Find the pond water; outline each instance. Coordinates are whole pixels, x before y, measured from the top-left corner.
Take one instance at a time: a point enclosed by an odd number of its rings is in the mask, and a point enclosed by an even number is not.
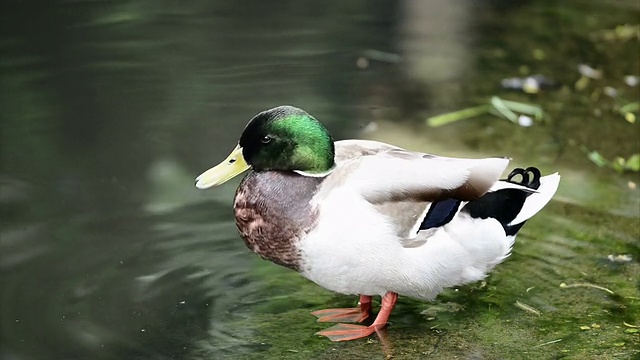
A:
[[[638,87],[626,84],[639,70],[638,1],[490,1],[486,2],[410,1],[327,1],[319,3],[249,1],[239,5],[221,1],[66,1],[39,4],[16,1],[3,2],[0,43],[1,96],[0,255],[0,359],[383,359],[390,355],[399,359],[630,359],[640,357],[640,194],[638,173],[598,168],[585,154],[596,150],[606,158],[631,157],[640,147],[639,123],[627,120],[618,108],[640,97]],[[432,304],[402,297],[391,318],[387,342],[376,337],[338,344],[313,334],[328,326],[316,323],[310,310],[354,305],[356,299],[327,292],[286,269],[261,260],[245,248],[233,225],[231,203],[237,180],[209,192],[195,190],[193,179],[232,150],[244,125],[257,112],[281,104],[301,106],[326,124],[336,138],[370,138],[417,150],[452,156],[508,155],[516,166],[538,165],[545,173],[558,171],[564,176],[556,198],[522,229],[511,257],[483,282],[445,291]],[[427,117],[486,103],[491,96],[540,105],[546,113],[543,120],[525,128],[490,115],[435,128],[426,126]],[[500,88],[502,78],[544,74],[555,85],[530,94]],[[603,74],[580,78],[579,64],[587,64]]]

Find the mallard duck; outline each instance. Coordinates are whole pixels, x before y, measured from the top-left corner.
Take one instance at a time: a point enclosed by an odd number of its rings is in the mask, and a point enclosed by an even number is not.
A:
[[[556,192],[560,178],[557,173],[542,177],[539,170],[533,167],[513,170],[505,180],[499,180],[509,161],[505,158],[464,159],[443,157],[411,151],[381,142],[361,140],[334,141],[325,127],[306,111],[290,106],[281,106],[256,114],[247,124],[236,147],[225,160],[196,178],[196,188],[204,189],[221,184],[249,169],[235,193],[234,210],[237,227],[248,248],[263,258],[296,271],[319,286],[341,294],[359,295],[359,305],[354,308],[321,310],[313,312],[320,322],[362,322],[370,316],[372,296],[382,296],[380,311],[371,325],[339,324],[318,333],[334,341],[352,340],[368,336],[384,327],[399,295],[431,301],[444,288],[481,280],[499,263],[509,256],[516,235],[524,223],[546,205]]]

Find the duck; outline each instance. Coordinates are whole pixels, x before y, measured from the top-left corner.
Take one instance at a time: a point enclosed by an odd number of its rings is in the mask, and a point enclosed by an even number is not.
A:
[[[250,250],[267,260],[298,272],[305,278],[330,291],[360,297],[356,307],[318,310],[313,312],[319,322],[332,322],[338,324],[316,333],[333,341],[346,341],[367,337],[385,328],[399,295],[428,301],[434,299],[443,289],[482,280],[497,265],[509,256],[517,234],[525,222],[547,205],[558,189],[560,178],[558,173],[543,176],[536,167],[516,168],[501,180],[510,160],[506,157],[473,159],[446,157],[408,150],[378,141],[356,139],[335,141],[323,124],[304,110],[291,106],[279,106],[256,114],[244,128],[237,145],[225,160],[197,176],[195,185],[199,190],[215,187],[247,171],[235,192],[233,210],[239,235]],[[372,316],[372,299],[381,296],[380,309],[370,326],[361,324]]]

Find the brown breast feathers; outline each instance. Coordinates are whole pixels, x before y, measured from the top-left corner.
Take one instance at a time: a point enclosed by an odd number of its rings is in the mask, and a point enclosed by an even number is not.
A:
[[[317,218],[317,211],[309,203],[323,179],[303,176],[297,174],[272,171],[250,172],[243,180],[236,191],[234,207],[236,224],[241,236],[244,240],[247,247],[262,257],[278,264],[298,271],[301,265],[300,252],[297,246],[299,239],[315,226]]]

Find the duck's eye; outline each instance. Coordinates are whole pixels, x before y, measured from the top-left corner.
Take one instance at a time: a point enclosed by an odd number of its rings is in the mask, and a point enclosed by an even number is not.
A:
[[[267,144],[271,142],[272,141],[272,137],[268,135],[266,135],[261,138],[261,142],[264,144]]]

